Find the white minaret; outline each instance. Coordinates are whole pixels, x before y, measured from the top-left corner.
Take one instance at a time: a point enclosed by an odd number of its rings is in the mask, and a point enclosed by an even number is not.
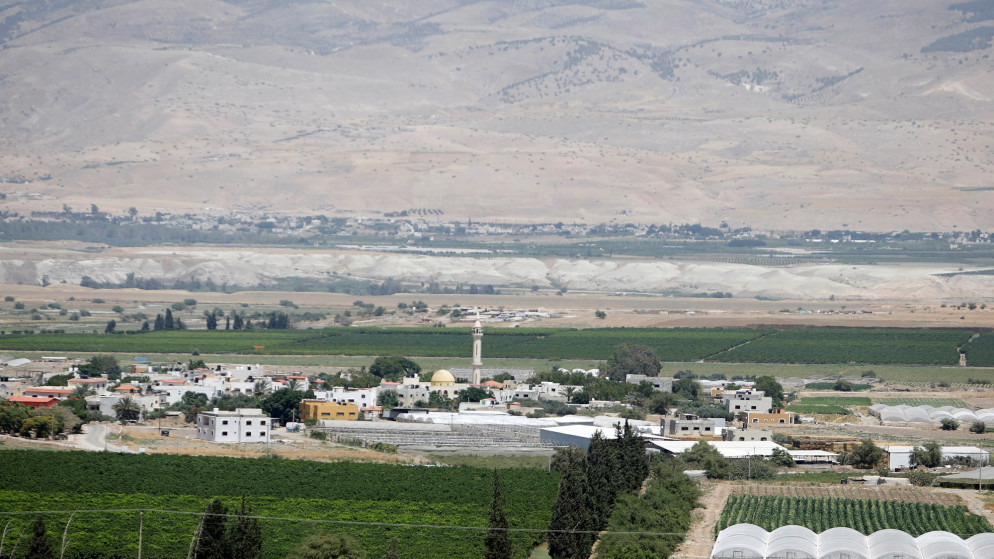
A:
[[[472,353],[472,384],[480,384],[481,380],[482,356],[482,337],[483,335],[481,323],[477,318],[472,331],[473,340]]]

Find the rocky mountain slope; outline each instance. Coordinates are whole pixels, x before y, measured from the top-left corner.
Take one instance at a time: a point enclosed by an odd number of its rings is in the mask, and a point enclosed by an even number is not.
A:
[[[990,58],[994,33],[994,2],[790,0],[407,0],[196,0],[8,0],[0,3],[0,148],[0,212],[98,207],[110,211],[248,212],[261,209],[299,214],[364,215],[418,208],[440,209],[439,219],[671,223],[697,222],[770,229],[942,230],[988,228],[994,219],[994,67]]]

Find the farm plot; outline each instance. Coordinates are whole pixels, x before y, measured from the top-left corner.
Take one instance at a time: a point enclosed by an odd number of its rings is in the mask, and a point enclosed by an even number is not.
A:
[[[960,505],[949,507],[933,504],[917,502],[908,503],[891,500],[839,498],[739,495],[733,494],[729,498],[715,529],[716,534],[728,526],[743,523],[751,523],[770,531],[784,525],[800,525],[819,533],[834,527],[849,527],[867,535],[883,529],[900,529],[916,537],[929,531],[944,530],[966,538],[976,534],[993,530],[990,524],[985,518],[968,512],[967,507]]]
[[[761,484],[737,486],[732,489],[732,494],[763,496],[780,496],[802,498],[813,497],[822,498],[887,500],[905,503],[923,503],[944,506],[954,506],[963,504],[961,499],[953,494],[936,492],[916,487],[881,487],[850,485],[796,485],[777,483],[779,484]]]
[[[79,511],[71,522],[69,558],[89,553],[95,556],[137,555],[139,511],[145,511],[144,557],[184,557],[208,500],[218,496],[232,509],[244,495],[254,513],[263,517],[263,559],[284,557],[311,531],[349,532],[372,557],[381,557],[392,538],[410,559],[457,558],[473,559],[482,556],[492,485],[492,470],[473,468],[435,468],[359,463],[329,463],[268,459],[246,459],[168,455],[124,455],[101,453],[0,450],[0,520],[16,534],[26,533],[37,511],[50,511],[46,519],[50,533],[60,532],[69,521],[70,511]],[[547,527],[558,486],[558,474],[534,470],[509,470],[501,472],[509,527],[537,530],[533,532],[515,532],[512,537],[520,556],[536,544]]]
[[[805,397],[788,405],[787,410],[797,413],[812,414],[851,414],[851,407],[868,407],[872,404],[870,398],[866,397],[847,397],[817,396],[815,397]]]
[[[884,397],[880,398],[873,398],[873,402],[890,406],[906,405],[914,407],[927,405],[934,407],[953,406],[951,407],[971,409],[969,405],[961,399],[955,398],[924,398],[902,397]]]
[[[959,348],[970,339],[972,332],[967,330],[955,331],[920,329],[798,329],[780,331],[729,350],[712,358],[719,361],[734,362],[795,363],[845,363],[890,364],[953,365],[959,362]]]

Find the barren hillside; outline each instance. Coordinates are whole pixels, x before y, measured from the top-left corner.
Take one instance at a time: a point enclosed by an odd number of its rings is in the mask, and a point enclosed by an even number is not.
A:
[[[0,3],[0,193],[0,210],[85,208],[94,203],[104,210],[227,212],[255,208],[305,214],[364,215],[415,208],[438,208],[448,220],[696,222],[773,229],[941,230],[987,228],[994,218],[994,137],[993,2],[769,0],[533,0],[518,2],[463,0],[357,1],[197,0],[38,0]]]

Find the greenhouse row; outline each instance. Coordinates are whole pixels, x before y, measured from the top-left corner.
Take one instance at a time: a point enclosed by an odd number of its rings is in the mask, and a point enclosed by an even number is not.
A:
[[[736,524],[719,532],[710,559],[959,559],[991,559],[994,555],[994,533],[982,533],[965,540],[954,534],[942,531],[929,532],[916,538],[903,531],[890,529],[878,531],[868,536],[849,528],[833,528],[817,534],[805,527],[793,525],[781,527],[769,532],[754,524]]]
[[[934,407],[926,405],[914,407],[906,405],[890,406],[883,404],[876,404],[869,407],[870,413],[879,417],[884,422],[913,423],[940,423],[945,419],[952,419],[962,423],[970,423],[981,421],[988,425],[994,425],[994,409],[987,408],[974,411],[964,408],[958,408],[950,406]]]

